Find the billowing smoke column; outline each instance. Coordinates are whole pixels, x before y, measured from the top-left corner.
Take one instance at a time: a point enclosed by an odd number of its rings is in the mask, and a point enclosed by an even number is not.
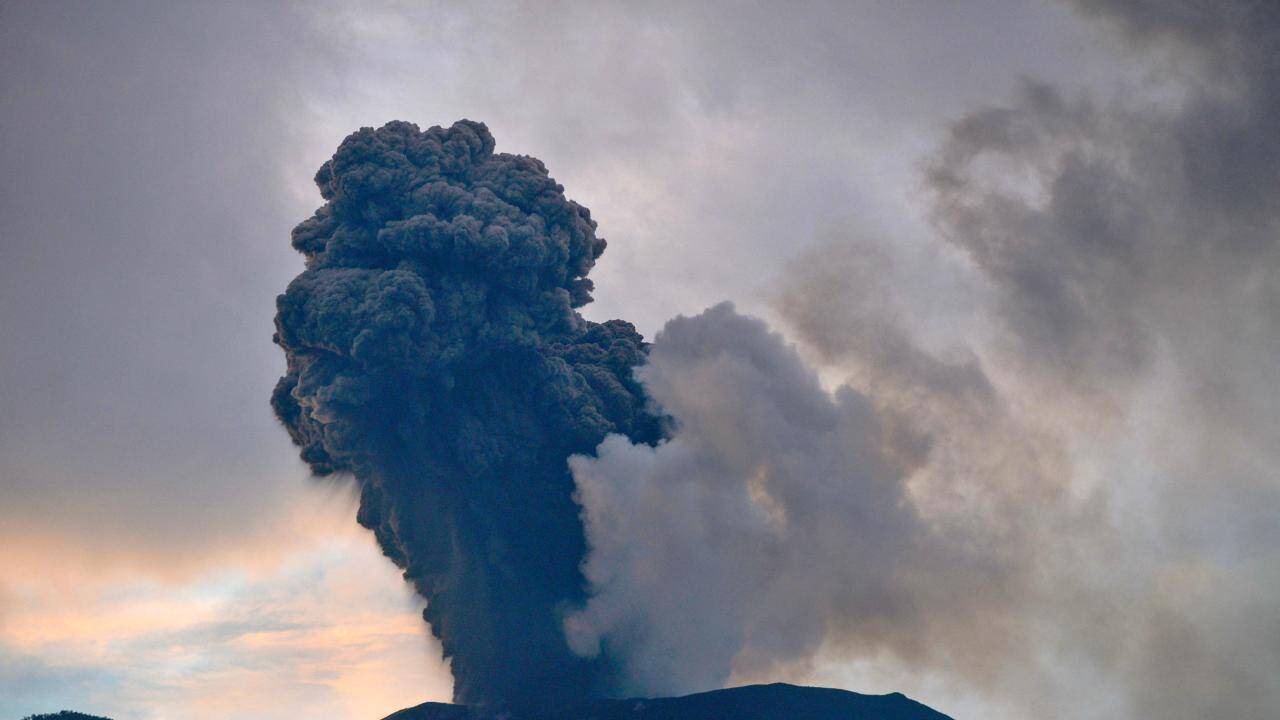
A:
[[[627,322],[592,323],[574,311],[591,300],[588,272],[605,248],[587,209],[567,199],[538,159],[494,153],[494,139],[483,124],[463,120],[446,129],[397,122],[351,134],[315,176],[326,204],[293,231],[293,246],[306,257],[306,268],[278,299],[276,342],[286,351],[287,371],[272,396],[275,411],[316,474],[352,474],[362,493],[358,518],[429,603],[424,615],[452,663],[456,701],[491,706],[550,706],[612,689],[614,669],[607,658],[585,659],[569,651],[562,629],[563,614],[585,601],[580,568],[586,545],[566,458],[591,451],[611,432],[643,444],[660,438],[660,421],[646,411],[643,391],[630,377],[646,354],[643,340]]]

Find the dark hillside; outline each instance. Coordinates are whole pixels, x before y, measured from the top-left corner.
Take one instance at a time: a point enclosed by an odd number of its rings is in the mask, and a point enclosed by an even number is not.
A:
[[[836,689],[797,686],[778,683],[720,690],[673,698],[610,700],[597,701],[559,712],[503,715],[506,720],[952,720],[946,716],[900,694],[867,695]],[[481,720],[484,716],[459,705],[436,703],[426,703],[392,714],[383,720]]]

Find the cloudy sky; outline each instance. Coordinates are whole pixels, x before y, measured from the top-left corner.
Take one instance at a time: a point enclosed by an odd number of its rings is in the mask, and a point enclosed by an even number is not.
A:
[[[355,499],[342,481],[312,481],[267,404],[285,361],[271,341],[275,297],[302,268],[288,232],[321,202],[311,177],[349,131],[399,118],[427,127],[469,117],[489,124],[500,150],[540,157],[571,198],[589,207],[610,247],[596,268],[592,320],[625,317],[651,338],[674,316],[695,316],[725,300],[768,326],[724,308],[668,326],[645,382],[671,412],[695,418],[715,398],[757,393],[782,426],[723,423],[652,455],[617,441],[574,466],[590,517],[605,518],[619,472],[677,493],[689,467],[733,474],[713,431],[772,443],[813,415],[838,414],[843,435],[797,440],[796,495],[818,504],[808,529],[774,545],[786,583],[742,560],[731,542],[646,588],[607,547],[634,547],[655,526],[677,535],[699,521],[634,501],[635,528],[595,529],[596,563],[624,569],[571,626],[571,641],[589,644],[620,618],[644,618],[685,572],[721,571],[722,588],[680,601],[756,620],[723,658],[690,658],[687,691],[709,682],[783,680],[907,694],[959,718],[1265,718],[1280,714],[1280,201],[1280,12],[1265,3],[1136,0],[827,3],[0,3],[0,717],[72,708],[117,718],[377,718],[406,705],[449,698],[451,679],[420,619],[421,605],[354,519]],[[697,323],[736,330],[725,351],[764,355],[787,381],[690,386],[705,361],[685,346]],[[870,494],[805,495],[823,473],[864,471],[868,452],[890,470]],[[822,627],[799,627],[786,611],[792,589],[821,600]],[[873,426],[895,438],[854,453]],[[779,627],[807,639],[777,652]],[[639,646],[632,657],[639,677],[655,662]],[[909,519],[863,521],[906,504]]]

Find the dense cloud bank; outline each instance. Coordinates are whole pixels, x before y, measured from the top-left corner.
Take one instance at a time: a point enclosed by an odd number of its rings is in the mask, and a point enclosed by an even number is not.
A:
[[[1280,707],[1280,630],[1266,619],[1280,565],[1274,519],[1280,511],[1277,387],[1280,383],[1280,97],[1280,4],[1264,2],[1075,2],[1075,6],[1119,41],[1159,64],[1154,91],[1110,99],[1028,80],[1008,104],[981,109],[958,121],[927,172],[937,226],[989,284],[993,311],[1002,320],[992,356],[1010,368],[1025,397],[1035,398],[1096,470],[1094,497],[1109,507],[1111,535],[1122,543],[1099,553],[1100,528],[1089,535],[1089,563],[1060,564],[1061,586],[1074,582],[1075,606],[1052,617],[1074,636],[1058,653],[1076,657],[1123,688],[1123,712],[1139,718],[1267,717]]]
[[[1082,15],[1161,67],[1141,90],[1108,97],[1028,79],[1003,103],[959,118],[923,170],[929,210],[943,244],[959,251],[993,325],[976,324],[967,346],[940,351],[911,322],[913,298],[894,283],[894,251],[859,235],[804,254],[784,272],[774,310],[811,365],[762,324],[723,306],[667,324],[638,375],[654,402],[674,419],[672,439],[652,447],[614,437],[572,462],[591,551],[584,569],[594,594],[565,626],[575,651],[618,655],[634,691],[677,692],[783,672],[805,674],[813,658],[868,660],[944,677],[960,687],[1047,717],[1268,717],[1280,703],[1280,637],[1269,617],[1280,567],[1276,534],[1280,361],[1280,75],[1280,7],[1273,3],[1080,2]],[[845,379],[832,393],[819,387],[817,370]]]
[[[1070,375],[1082,389],[1108,390],[1134,382],[1166,348],[1191,365],[1215,364],[1205,355],[1236,346],[1242,338],[1229,336],[1243,311],[1256,317],[1275,307],[1280,168],[1280,82],[1275,71],[1280,45],[1280,5],[1254,2],[1222,3],[1193,7],[1178,3],[1084,3],[1170,66],[1163,103],[1142,95],[1108,101],[1060,87],[1027,80],[1010,104],[978,110],[955,123],[943,148],[928,168],[927,183],[934,196],[934,217],[945,238],[964,250],[1000,293],[999,311],[1029,364],[1060,377]],[[1276,325],[1256,329],[1276,335]]]
[[[608,662],[583,660],[569,652],[560,629],[559,607],[581,599],[583,538],[565,459],[595,447],[607,433],[620,433],[643,443],[658,438],[658,421],[647,412],[630,370],[644,358],[644,344],[630,324],[585,322],[574,310],[590,301],[589,271],[605,247],[587,210],[568,200],[538,160],[494,152],[494,140],[483,124],[463,121],[445,130],[396,122],[351,134],[315,177],[326,204],[294,230],[293,243],[308,263],[278,302],[276,340],[286,352],[289,368],[272,397],[276,412],[316,474],[350,473],[361,487],[360,523],[374,531],[383,550],[429,602],[425,615],[451,663],[459,702],[508,705],[553,704],[612,689]]]

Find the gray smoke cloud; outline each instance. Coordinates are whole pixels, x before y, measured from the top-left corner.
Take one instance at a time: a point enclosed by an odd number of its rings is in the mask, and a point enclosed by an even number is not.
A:
[[[613,435],[598,448],[597,457],[577,456],[571,460],[592,551],[584,571],[596,592],[583,610],[567,618],[570,645],[585,655],[596,656],[603,648],[624,658],[624,667],[637,692],[674,694],[721,686],[737,662],[799,657],[812,653],[826,633],[826,614],[814,608],[838,603],[847,615],[871,626],[911,611],[894,571],[919,531],[919,520],[905,501],[901,467],[882,448],[884,430],[867,398],[848,390],[831,397],[791,348],[759,320],[739,315],[726,303],[693,318],[677,317],[657,335],[649,363],[638,372],[651,398],[673,417],[679,429],[672,440],[650,448]],[[804,602],[790,602],[797,587],[811,593]]]
[[[1154,65],[1148,80],[1110,98],[1027,78],[1006,104],[982,108],[953,122],[940,149],[924,165],[924,188],[943,254],[955,249],[977,311],[996,319],[943,341],[921,329],[914,297],[892,268],[903,251],[857,233],[806,254],[787,268],[773,307],[795,349],[761,323],[721,306],[667,325],[638,375],[651,399],[674,420],[672,439],[652,447],[613,437],[572,464],[591,550],[584,567],[593,595],[565,624],[572,647],[583,655],[614,654],[638,691],[676,692],[784,672],[804,677],[817,657],[895,664],[1008,705],[1015,717],[1271,717],[1280,703],[1280,634],[1270,609],[1280,568],[1277,383],[1280,379],[1280,74],[1280,7],[1272,3],[1079,2],[1078,11]],[[842,380],[825,390],[818,376]]]
[[[571,647],[589,657],[602,652],[620,657],[632,692],[678,693],[720,686],[732,677],[766,677],[777,667],[803,665],[825,647],[868,656],[886,652],[910,663],[959,662],[970,648],[1008,644],[1015,628],[980,624],[993,607],[1010,606],[1028,591],[1023,546],[1011,541],[1028,535],[1016,512],[1034,511],[1029,493],[1007,498],[983,490],[987,472],[1037,460],[1004,412],[979,368],[948,363],[911,348],[928,371],[899,392],[883,385],[872,395],[845,384],[830,392],[798,351],[767,325],[722,304],[692,318],[676,317],[656,337],[647,363],[636,372],[651,399],[673,419],[673,438],[652,447],[611,435],[595,455],[571,459],[591,551],[584,568],[594,594],[584,607],[565,620]],[[970,467],[1003,431],[1012,435],[1006,456]],[[979,658],[964,671],[978,678],[999,671],[992,658]],[[986,428],[964,436],[953,429],[981,424]],[[1005,525],[982,524],[998,515]]]
[[[1093,616],[1065,613],[1060,622],[1074,631],[1074,647],[1100,675],[1122,677],[1127,712],[1140,717],[1268,717],[1280,706],[1280,631],[1266,618],[1267,586],[1280,570],[1274,519],[1280,507],[1278,436],[1280,417],[1273,390],[1280,375],[1280,203],[1275,202],[1280,180],[1280,5],[1258,2],[1184,3],[1075,2],[1085,15],[1159,64],[1151,88],[1109,100],[1028,80],[1009,104],[980,110],[958,121],[927,172],[936,222],[945,239],[963,251],[992,291],[993,309],[1003,320],[993,353],[1016,370],[1049,412],[1078,416],[1066,436],[1094,448],[1076,453],[1098,464],[1115,532],[1124,542],[1091,570],[1098,583],[1076,607],[1097,608]]]
[[[1274,190],[1280,182],[1280,84],[1276,72],[1280,6],[1247,1],[1230,3],[1081,2],[1082,6],[1166,63],[1162,102],[1145,94],[1108,101],[1047,84],[1025,81],[1011,104],[978,110],[954,124],[944,148],[930,165],[927,181],[935,199],[934,217],[945,238],[964,250],[1002,296],[997,306],[1028,364],[1097,391],[1130,385],[1163,352],[1175,353],[1177,362],[1217,377],[1219,352],[1241,344],[1243,332],[1277,336],[1275,322],[1244,328],[1240,318],[1275,317],[1278,206]]]

